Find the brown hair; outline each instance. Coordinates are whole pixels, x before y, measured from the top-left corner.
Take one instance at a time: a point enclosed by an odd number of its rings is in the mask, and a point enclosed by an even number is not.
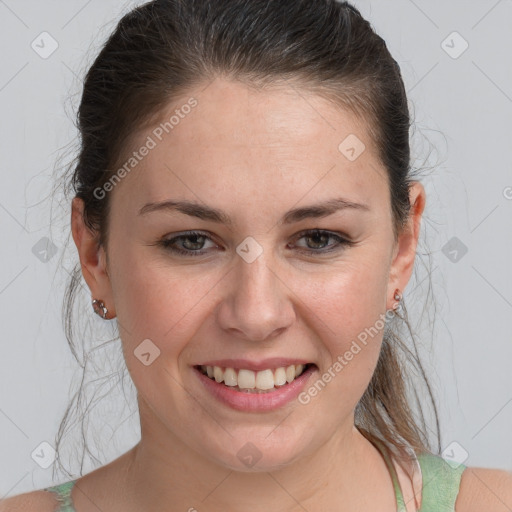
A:
[[[413,180],[409,140],[410,121],[406,93],[398,64],[391,56],[385,43],[355,7],[346,2],[330,0],[156,0],[135,8],[121,19],[87,72],[77,116],[80,146],[69,183],[75,195],[83,199],[85,224],[98,234],[98,244],[108,247],[109,194],[100,199],[93,193],[111,178],[134,133],[156,117],[171,100],[194,86],[221,75],[259,88],[282,80],[317,93],[354,113],[366,121],[374,144],[387,171],[395,240],[410,216],[409,188]],[[421,363],[406,309],[403,305],[394,319],[386,323],[380,355],[374,374],[355,410],[355,424],[367,438],[381,440],[394,451],[400,462],[410,459],[407,444],[417,453],[431,452],[422,401],[418,395],[420,379],[425,385],[434,413],[437,439],[440,447],[438,414],[432,392]],[[76,264],[64,300],[65,333],[73,353],[78,358],[74,341],[73,310],[82,269]],[[56,446],[58,450],[70,410],[70,405],[60,425]],[[402,339],[400,331],[405,327],[410,335],[412,350]],[[418,413],[414,413],[408,394],[409,383]],[[83,379],[77,397],[81,403]],[[419,381],[408,383],[413,374]]]

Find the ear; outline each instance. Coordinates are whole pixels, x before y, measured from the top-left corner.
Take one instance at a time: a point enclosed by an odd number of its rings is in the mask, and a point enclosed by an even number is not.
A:
[[[407,224],[399,235],[398,240],[395,246],[389,276],[388,291],[387,298],[395,304],[394,294],[396,289],[399,288],[401,295],[410,279],[414,265],[417,244],[420,231],[421,218],[425,207],[426,199],[426,194],[423,186],[419,181],[414,181],[411,185],[409,192],[409,196],[411,207],[409,220]],[[387,308],[392,308],[392,305]]]
[[[106,255],[103,247],[99,246],[98,237],[98,233],[92,231],[85,225],[84,221],[83,212],[84,204],[81,198],[76,197],[72,199],[71,218],[71,226],[73,238],[78,251],[83,276],[91,292],[93,298],[103,301],[108,310],[107,319],[111,319],[116,316],[111,285],[107,267]]]

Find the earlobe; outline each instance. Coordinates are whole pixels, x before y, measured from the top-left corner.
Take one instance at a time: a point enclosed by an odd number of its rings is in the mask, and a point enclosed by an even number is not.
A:
[[[393,259],[389,275],[388,290],[388,297],[392,297],[395,289],[404,290],[411,277],[414,265],[421,224],[421,220],[426,201],[426,194],[423,186],[420,182],[416,181],[411,184],[409,195],[411,207],[409,218],[407,224],[399,235],[397,243],[394,249]]]
[[[84,204],[81,198],[76,197],[72,199],[71,218],[71,223],[72,235],[78,252],[83,276],[91,292],[93,298],[97,298],[103,301],[111,313],[113,310],[113,304],[110,279],[107,272],[106,263],[106,256],[103,248],[99,245],[97,233],[90,230],[85,224],[83,214],[83,210]]]

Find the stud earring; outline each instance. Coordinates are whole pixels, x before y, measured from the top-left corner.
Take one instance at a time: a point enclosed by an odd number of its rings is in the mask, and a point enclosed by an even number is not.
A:
[[[107,314],[108,310],[104,304],[102,300],[93,299],[92,301],[92,305],[95,312],[96,313],[104,319],[107,319]]]
[[[402,300],[402,296],[399,289],[396,289],[394,293],[394,299],[398,302],[394,305],[393,309],[393,313],[396,314],[396,312],[399,308],[401,306]]]

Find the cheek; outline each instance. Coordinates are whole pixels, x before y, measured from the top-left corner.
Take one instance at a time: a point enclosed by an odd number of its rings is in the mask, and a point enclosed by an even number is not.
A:
[[[387,278],[382,265],[364,265],[360,263],[350,268],[346,267],[322,279],[311,279],[304,283],[303,290],[299,296],[309,313],[305,313],[311,322],[309,326],[314,336],[319,336],[326,354],[323,371],[337,376],[332,381],[335,385],[329,386],[331,390],[338,389],[351,390],[346,397],[352,396],[354,404],[359,399],[370,380],[378,360],[385,323]]]
[[[145,258],[141,255],[126,253],[119,261],[112,278],[117,317],[123,337],[123,342],[133,349],[143,340],[148,338],[154,341],[161,351],[162,355],[179,353],[188,339],[194,335],[190,330],[198,327],[198,319],[201,315],[207,302],[208,293],[212,290],[222,274],[201,272],[196,269],[166,265],[162,258]]]
[[[203,322],[207,303],[208,292],[213,289],[218,280],[213,275],[202,273],[201,278],[195,277],[185,270],[172,268],[160,262],[140,261],[127,255],[122,265],[118,266],[114,284],[116,310],[124,357],[128,370],[140,394],[160,411],[165,410],[171,402],[178,411],[183,388],[179,381],[179,365],[180,357]],[[165,396],[165,402],[158,405]]]
[[[328,274],[304,280],[301,287],[298,283],[295,291],[302,301],[318,318],[319,323],[323,322],[325,331],[331,334],[327,336],[344,344],[348,337],[355,337],[366,329],[379,324],[378,320],[381,314],[385,313],[386,301],[387,277],[382,266],[375,264],[365,264],[360,262],[356,264],[347,264]]]

